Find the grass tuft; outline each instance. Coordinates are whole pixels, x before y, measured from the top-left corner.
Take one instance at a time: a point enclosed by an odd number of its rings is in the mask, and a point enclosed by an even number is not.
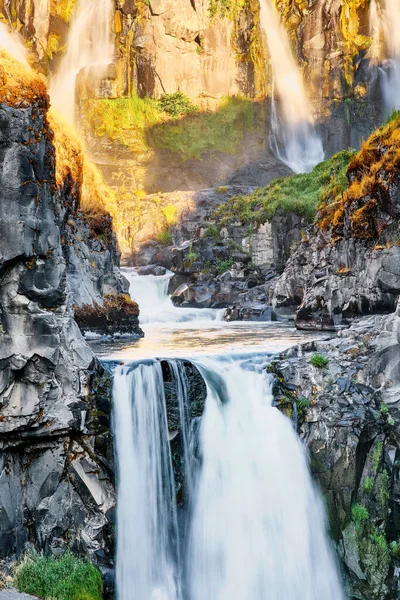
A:
[[[310,362],[314,367],[319,368],[321,369],[326,367],[327,366],[329,362],[328,358],[324,356],[325,355],[318,353],[316,353],[311,356]]]
[[[45,600],[102,600],[103,583],[101,574],[95,566],[86,561],[76,557],[69,552],[58,558],[37,555],[26,557],[22,563],[17,569],[15,576],[15,583],[19,591],[34,595]]]

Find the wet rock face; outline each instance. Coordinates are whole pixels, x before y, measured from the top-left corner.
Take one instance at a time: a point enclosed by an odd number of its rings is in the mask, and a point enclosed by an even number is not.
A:
[[[310,456],[310,467],[320,486],[327,508],[331,533],[342,561],[343,571],[350,590],[350,597],[365,600],[397,599],[399,564],[398,541],[400,534],[399,474],[400,442],[398,433],[400,418],[398,363],[400,352],[398,315],[363,318],[354,322],[351,328],[340,332],[339,337],[326,341],[303,345],[301,355],[296,348],[280,356],[269,368],[275,375],[275,397],[278,405],[297,422],[298,430],[306,445]],[[317,353],[325,358],[325,366],[316,367],[315,357]]]
[[[49,133],[45,110],[39,103],[20,110],[0,105],[0,311],[0,551],[3,557],[22,552],[28,540],[38,549],[55,552],[63,550],[68,545],[104,564],[112,555],[111,534],[114,498],[111,467],[112,452],[109,439],[110,387],[108,377],[84,341],[68,309],[68,272],[62,237],[63,225],[54,184],[54,151]]]

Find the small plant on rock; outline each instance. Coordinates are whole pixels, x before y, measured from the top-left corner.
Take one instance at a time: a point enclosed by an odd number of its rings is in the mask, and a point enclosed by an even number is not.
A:
[[[169,229],[163,229],[157,236],[157,241],[162,245],[168,247],[166,246],[171,246],[173,243],[172,235]]]
[[[193,249],[191,244],[189,250],[189,251],[185,258],[185,265],[189,266],[190,267],[196,262],[199,257],[199,256]]]
[[[297,405],[299,416],[302,418],[304,418],[306,414],[308,409],[311,405],[310,400],[309,400],[303,396],[300,396],[297,401]]]
[[[320,353],[317,353],[313,354],[310,360],[310,363],[315,367],[320,369],[324,368],[328,365],[329,361],[329,359],[322,354]]]
[[[359,530],[365,522],[369,520],[370,516],[368,511],[363,505],[359,504],[353,504],[351,511],[352,522],[353,521],[357,529]]]
[[[364,480],[362,485],[364,492],[369,493],[373,490],[374,484],[374,482],[372,478],[370,477],[366,477]]]
[[[216,264],[217,273],[220,275],[228,271],[232,268],[233,262],[232,257],[228,259],[223,261],[217,261]]]

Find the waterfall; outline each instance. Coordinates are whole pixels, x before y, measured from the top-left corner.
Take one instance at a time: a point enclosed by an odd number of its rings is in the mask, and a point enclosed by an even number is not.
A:
[[[208,323],[211,321],[223,321],[225,309],[211,309],[183,308],[175,307],[172,302],[168,293],[170,279],[174,276],[172,272],[168,272],[164,275],[160,276],[150,275],[139,275],[136,269],[131,269],[127,268],[122,270],[130,283],[130,296],[140,305],[140,322],[142,325],[155,324],[165,324],[188,323],[194,321]]]
[[[19,38],[18,34],[14,32],[10,32],[8,28],[5,24],[0,22],[0,49],[5,51],[16,60],[22,63],[27,67],[29,66],[27,59],[27,53],[22,41]]]
[[[118,487],[117,576],[118,599],[215,600],[343,600],[343,594],[339,575],[326,533],[322,502],[311,480],[304,450],[289,420],[272,406],[271,382],[256,358],[199,358],[193,361],[207,384],[207,400],[198,435],[198,461],[187,462],[191,471],[193,496],[185,530],[182,534],[185,552],[180,553],[176,545],[177,535],[170,460],[161,368],[155,361],[118,368],[115,375],[114,400],[119,483]],[[182,378],[182,369],[170,367],[176,380]],[[186,453],[191,451],[192,445],[186,442]]]
[[[40,60],[43,59],[47,45],[47,41],[50,24],[50,0],[34,0],[34,19],[33,19],[35,31],[36,45],[37,52]]]
[[[117,550],[117,584],[119,600],[181,600],[175,568],[178,562],[178,542],[172,471],[161,366],[158,360],[126,367],[120,367],[115,371],[114,388],[114,425],[118,471]]]
[[[383,8],[381,17],[384,37],[388,57],[390,61],[388,68],[384,73],[383,84],[383,91],[386,109],[389,114],[395,108],[400,108],[400,4],[399,0],[384,0]]]
[[[272,0],[261,0],[261,10],[260,14],[261,26],[265,33],[270,54],[274,85],[280,101],[279,106],[273,98],[273,110],[271,123],[272,133],[272,148],[280,159],[295,172],[307,172],[324,159],[324,154],[322,142],[315,130],[309,103],[301,74],[292,53],[287,34],[280,20]]]
[[[113,6],[113,0],[79,0],[76,13],[73,18],[68,36],[67,49],[56,74],[50,82],[50,93],[52,104],[69,122],[73,122],[74,117],[76,77],[83,68],[97,66],[97,76],[102,75],[107,67],[113,60],[114,48],[111,27],[111,21]]]

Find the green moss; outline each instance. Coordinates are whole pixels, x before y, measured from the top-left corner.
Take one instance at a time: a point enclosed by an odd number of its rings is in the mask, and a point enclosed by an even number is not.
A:
[[[15,583],[19,591],[34,595],[47,600],[102,600],[102,590],[103,586],[101,572],[91,564],[74,556],[67,552],[60,558],[47,557],[38,555],[27,557],[17,569],[15,577]]]
[[[205,151],[218,151],[228,154],[238,153],[240,144],[246,131],[252,128],[254,123],[254,109],[253,104],[250,100],[239,97],[226,97],[216,111],[201,112],[178,119],[167,121],[155,126],[148,132],[147,141],[149,146],[166,149],[177,154],[183,160],[200,158]]]
[[[170,114],[164,112],[167,103],[147,98],[132,97],[126,98],[88,100],[85,104],[84,113],[89,126],[96,136],[106,136],[137,152],[142,152],[152,148],[163,148],[175,153],[183,161],[200,157],[204,151],[218,151],[233,155],[239,151],[239,147],[246,131],[252,128],[254,123],[254,107],[252,101],[239,97],[228,97],[222,100],[221,104],[216,111],[201,111],[180,113],[176,103],[171,101]],[[175,114],[182,114],[178,118]]]
[[[204,237],[211,238],[215,238],[216,240],[220,240],[220,231],[218,227],[216,226],[211,225],[209,226],[208,226],[204,233]]]
[[[232,220],[238,220],[245,224],[259,224],[268,221],[279,211],[283,213],[294,212],[303,216],[312,221],[315,217],[319,207],[331,202],[346,189],[348,183],[346,175],[347,169],[350,159],[354,155],[353,151],[347,150],[337,154],[330,159],[321,163],[315,167],[311,173],[300,174],[276,180],[264,188],[260,188],[250,195],[233,197],[216,211],[221,226]]]

